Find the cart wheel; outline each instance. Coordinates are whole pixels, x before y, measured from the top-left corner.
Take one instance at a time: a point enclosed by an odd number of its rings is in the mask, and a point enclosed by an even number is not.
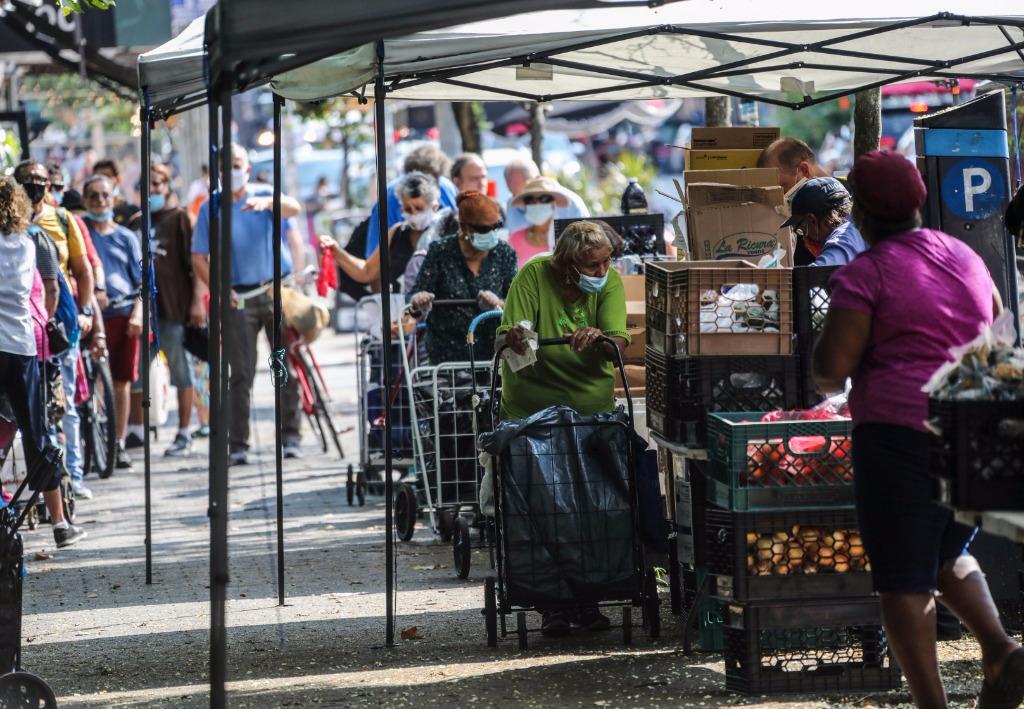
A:
[[[354,467],[350,464],[347,468],[346,493],[347,503],[350,507],[354,505],[355,491]]]
[[[368,486],[366,475],[364,470],[361,469],[356,472],[356,493],[360,507],[364,507],[365,505]]]
[[[415,491],[407,484],[401,484],[397,492],[394,503],[394,519],[396,531],[401,541],[409,541],[413,536],[415,529],[417,506]]]
[[[0,676],[0,707],[14,709],[24,708],[41,709],[57,709],[56,698],[53,691],[44,680],[31,673],[23,671],[17,671]]]
[[[661,629],[660,608],[660,600],[658,595],[656,575],[653,568],[648,568],[644,579],[643,600],[645,621],[649,637],[653,640],[659,638]]]
[[[526,613],[522,611],[517,613],[517,626],[518,646],[520,651],[526,651],[528,647]]]
[[[622,632],[624,645],[632,645],[632,607],[627,605],[622,608]]]
[[[452,539],[454,565],[458,578],[463,579],[468,578],[470,569],[472,552],[471,533],[468,519],[461,515],[454,520]]]
[[[439,537],[443,543],[447,543],[451,541],[453,535],[455,523],[454,517],[456,513],[451,510],[442,508],[438,511],[437,520]]]
[[[70,523],[75,523],[76,503],[74,488],[70,477],[65,476],[61,480],[61,491],[64,517]]]
[[[497,647],[497,617],[496,586],[494,577],[487,577],[485,580],[485,604],[484,608],[487,642],[488,647]]]

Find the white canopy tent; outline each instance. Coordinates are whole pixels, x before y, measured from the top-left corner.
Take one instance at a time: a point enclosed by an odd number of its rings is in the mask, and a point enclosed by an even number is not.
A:
[[[1011,82],[1024,81],[1024,8],[1018,0],[908,0],[897,5],[888,0],[865,0],[854,5],[797,2],[767,3],[760,0],[692,0],[655,9],[636,7],[543,11],[419,33],[383,41],[383,66],[389,99],[472,100],[639,99],[717,95],[736,95],[799,108],[860,89],[902,81],[970,77]],[[367,44],[272,78],[273,91],[286,98],[303,101],[363,92],[377,74],[377,47]]]
[[[205,15],[192,21],[182,33],[165,43],[139,56],[138,67],[140,93],[142,106],[158,112],[171,112],[198,106],[205,103],[207,95],[206,57],[204,43]]]

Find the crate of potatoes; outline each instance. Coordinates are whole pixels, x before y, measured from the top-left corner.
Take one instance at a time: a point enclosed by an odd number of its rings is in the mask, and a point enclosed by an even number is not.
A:
[[[789,512],[740,513],[710,508],[706,514],[706,556],[708,573],[712,575],[711,594],[724,599],[742,601],[762,601],[820,597],[843,598],[872,595],[870,566],[857,525],[856,510],[828,510]]]

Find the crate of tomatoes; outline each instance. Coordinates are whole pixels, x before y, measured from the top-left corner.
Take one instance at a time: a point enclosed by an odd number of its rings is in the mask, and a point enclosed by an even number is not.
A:
[[[848,508],[854,506],[852,453],[852,422],[831,400],[807,411],[760,413],[717,413],[708,415],[708,445],[710,461],[708,487],[708,501],[724,509],[741,512],[789,509]]]

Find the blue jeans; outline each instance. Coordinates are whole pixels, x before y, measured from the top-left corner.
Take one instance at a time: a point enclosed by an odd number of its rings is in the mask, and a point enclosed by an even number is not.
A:
[[[67,409],[61,421],[66,443],[65,463],[69,473],[74,481],[81,481],[83,477],[82,458],[82,446],[80,436],[80,421],[78,411],[75,404],[76,392],[76,379],[77,371],[76,367],[79,351],[78,347],[72,347],[63,355],[59,359],[64,389],[67,401]]]

